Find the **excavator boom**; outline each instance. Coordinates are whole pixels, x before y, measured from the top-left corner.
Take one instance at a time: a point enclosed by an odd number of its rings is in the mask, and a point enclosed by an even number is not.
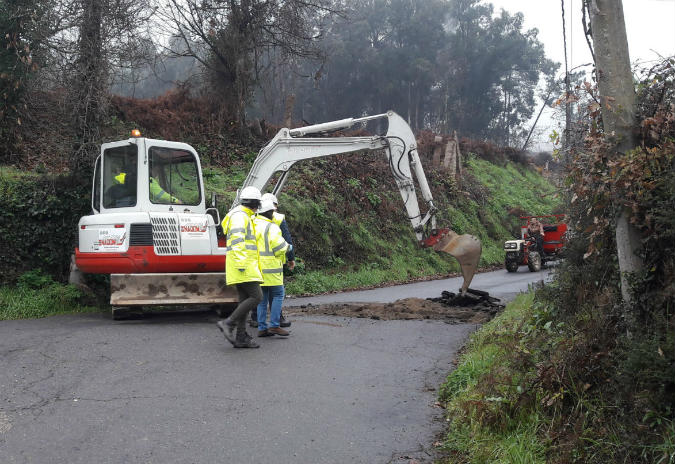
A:
[[[254,186],[262,191],[275,173],[280,172],[280,177],[271,192],[278,196],[286,181],[291,167],[298,161],[361,151],[384,151],[414,231],[422,246],[431,246],[437,251],[448,253],[458,259],[465,280],[460,291],[465,292],[475,273],[481,254],[481,243],[475,236],[458,234],[447,229],[437,230],[435,215],[437,211],[417,150],[416,140],[411,129],[404,119],[393,111],[382,114],[357,118],[351,118],[293,129],[283,128],[259,153],[242,187]],[[320,137],[329,132],[349,128],[356,124],[379,119],[388,119],[387,135],[352,137]],[[418,202],[413,175],[417,182],[426,206],[423,214]],[[233,206],[239,203],[237,194]]]

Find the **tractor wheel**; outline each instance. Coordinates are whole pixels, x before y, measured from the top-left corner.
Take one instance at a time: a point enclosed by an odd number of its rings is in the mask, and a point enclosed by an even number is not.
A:
[[[506,261],[505,264],[506,271],[512,273],[518,271],[519,266],[518,262],[514,261]]]
[[[536,272],[540,271],[542,266],[542,262],[541,257],[539,253],[535,251],[529,253],[528,258],[528,269],[532,272]]]

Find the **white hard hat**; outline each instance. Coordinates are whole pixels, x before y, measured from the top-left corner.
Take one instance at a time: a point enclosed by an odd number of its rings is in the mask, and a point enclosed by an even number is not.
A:
[[[247,186],[241,190],[239,198],[242,200],[261,200],[261,193],[259,189],[253,186]]]
[[[279,204],[278,203],[277,197],[274,194],[270,193],[266,193],[262,195],[261,200],[261,201],[270,200],[275,204]]]
[[[260,213],[264,213],[271,210],[275,210],[276,209],[273,202],[268,198],[267,199],[263,199],[261,202],[261,206],[258,208],[257,212]]]

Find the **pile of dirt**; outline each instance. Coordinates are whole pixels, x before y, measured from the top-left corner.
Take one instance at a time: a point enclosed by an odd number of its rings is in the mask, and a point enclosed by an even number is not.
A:
[[[406,298],[390,303],[355,303],[312,305],[288,308],[289,315],[293,314],[312,315],[329,315],[347,317],[368,318],[378,320],[421,320],[425,319],[440,320],[453,324],[460,323],[467,323],[482,324],[493,318],[503,307],[502,305],[480,303],[469,306],[450,306],[441,301],[443,298],[434,299]]]

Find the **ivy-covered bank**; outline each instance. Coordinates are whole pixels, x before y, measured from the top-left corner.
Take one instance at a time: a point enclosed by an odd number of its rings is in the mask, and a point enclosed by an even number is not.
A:
[[[3,213],[0,217],[0,235],[3,239],[3,244],[0,248],[0,261],[2,265],[0,284],[4,285],[15,282],[24,272],[40,269],[56,281],[62,282],[66,280],[77,234],[77,226],[79,218],[91,210],[88,180],[83,182],[68,176],[58,176],[19,171],[15,168],[0,167],[0,201],[3,206]]]

